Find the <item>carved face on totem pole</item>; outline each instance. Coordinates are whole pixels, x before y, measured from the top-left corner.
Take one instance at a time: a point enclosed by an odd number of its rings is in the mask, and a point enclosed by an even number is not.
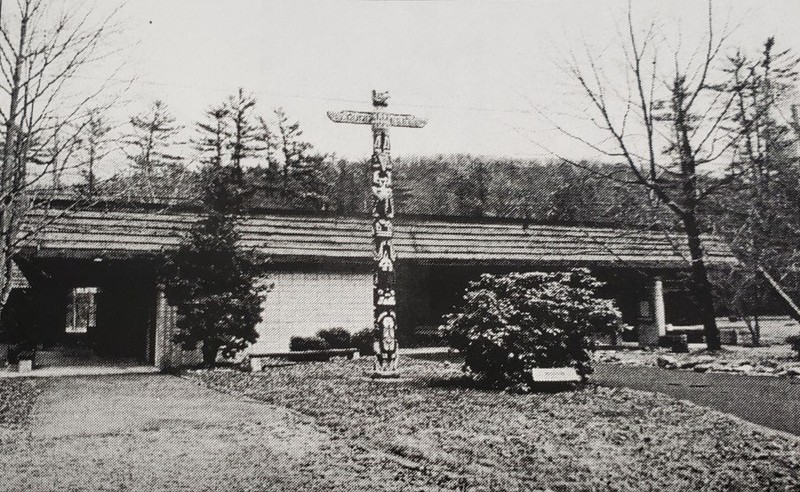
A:
[[[390,144],[388,134],[385,130],[378,130],[374,132],[373,139],[373,151],[381,153],[390,151]]]
[[[375,258],[378,263],[378,270],[385,272],[389,272],[394,270],[394,257],[391,243],[387,241],[382,241],[377,244]]]
[[[373,106],[378,107],[388,107],[389,91],[380,91],[372,90],[372,98]]]
[[[382,198],[381,198],[376,195],[373,195],[373,216],[378,217],[390,219],[394,217],[394,208],[393,197],[391,194]]]
[[[377,154],[373,157],[372,170],[375,171],[380,171],[384,173],[392,170],[392,164],[391,159],[388,154],[382,153]]]
[[[385,219],[380,219],[375,221],[373,225],[373,229],[374,237],[378,239],[391,239],[393,232],[393,227],[390,221]]]
[[[377,290],[377,306],[396,306],[395,290],[388,288],[384,289],[379,287]]]
[[[396,351],[397,347],[395,332],[396,322],[396,316],[394,311],[390,310],[380,314],[377,321],[381,346],[382,349],[386,352],[393,353]]]

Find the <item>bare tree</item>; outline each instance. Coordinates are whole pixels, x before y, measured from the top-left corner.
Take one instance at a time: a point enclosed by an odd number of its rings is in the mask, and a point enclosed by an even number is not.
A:
[[[710,2],[703,44],[695,47],[688,58],[682,59],[679,47],[671,47],[656,24],[652,23],[643,31],[638,30],[629,9],[618,60],[604,55],[604,61],[621,61],[624,71],[611,71],[600,65],[587,47],[583,65],[573,51],[567,70],[588,102],[587,114],[603,134],[602,139],[594,140],[559,127],[562,131],[608,158],[626,163],[626,175],[610,174],[604,176],[626,185],[642,187],[649,192],[653,204],[666,207],[673,214],[685,235],[691,278],[690,286],[701,318],[708,348],[713,351],[720,348],[719,332],[716,324],[712,288],[709,278],[703,235],[708,226],[702,215],[705,201],[731,183],[739,174],[729,165],[731,155],[740,137],[723,127],[734,109],[735,96],[728,91],[720,90],[725,84],[715,78],[722,73],[715,69],[726,41],[727,33],[716,33]]]
[[[798,59],[788,50],[776,50],[774,37],[770,37],[764,43],[759,57],[751,58],[739,50],[728,59],[729,84],[725,89],[735,96],[735,108],[730,119],[730,131],[737,135],[738,143],[735,149],[733,165],[741,171],[737,191],[719,200],[725,212],[721,227],[727,235],[742,264],[732,269],[728,277],[730,295],[724,298],[735,312],[744,319],[749,329],[753,343],[757,345],[760,341],[759,309],[768,298],[773,283],[761,272],[770,271],[787,274],[798,258],[798,238],[797,219],[792,211],[799,190],[796,181],[797,166],[795,142],[790,122],[784,120],[782,108],[796,88]]]
[[[93,87],[85,80],[74,82],[88,68],[103,60],[112,53],[105,43],[114,32],[113,19],[116,13],[98,19],[97,12],[73,4],[39,0],[20,0],[0,4],[0,121],[2,128],[0,175],[0,236],[2,240],[0,251],[0,311],[5,304],[11,289],[13,259],[27,233],[22,233],[21,226],[30,205],[45,198],[41,185],[45,177],[67,168],[79,146],[79,135],[88,123],[86,109],[90,106],[101,106],[101,96],[107,89],[105,82]]]

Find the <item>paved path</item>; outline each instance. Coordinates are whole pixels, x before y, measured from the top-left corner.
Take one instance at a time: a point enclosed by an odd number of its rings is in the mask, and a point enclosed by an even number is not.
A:
[[[783,378],[735,375],[736,374],[702,373],[680,370],[667,370],[651,367],[638,367],[597,364],[595,374],[591,377],[591,381],[606,386],[622,386],[639,390],[658,392],[732,414],[755,423],[778,430],[800,435],[800,380]]]
[[[39,379],[42,392],[35,404],[29,430],[22,439],[0,445],[0,490],[289,490],[371,490],[374,485],[365,469],[397,473],[379,466],[334,440],[325,432],[284,409],[225,395],[176,377],[163,375],[108,376]],[[336,467],[335,476],[328,471]]]

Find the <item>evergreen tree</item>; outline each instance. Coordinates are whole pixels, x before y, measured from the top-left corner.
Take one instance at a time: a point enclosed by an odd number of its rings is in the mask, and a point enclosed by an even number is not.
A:
[[[225,120],[231,114],[227,109],[217,107],[207,111],[207,121],[199,124],[198,148],[204,154],[204,166],[202,172],[204,217],[193,226],[190,236],[168,260],[163,277],[167,299],[177,307],[177,326],[179,331],[173,339],[184,348],[191,350],[202,344],[204,366],[213,366],[220,351],[224,357],[231,357],[257,340],[258,334],[255,327],[261,319],[262,292],[258,285],[259,263],[252,252],[245,250],[239,245],[240,237],[236,229],[237,218],[244,208],[242,188],[241,161],[226,159],[225,150],[244,156],[243,147],[225,145],[227,135]]]
[[[142,185],[150,198],[155,199],[159,188],[157,181],[161,172],[171,165],[179,164],[182,160],[178,147],[177,136],[181,129],[176,120],[163,101],[155,100],[148,111],[141,113],[130,118],[131,133],[126,140],[126,150],[133,169],[142,179]]]
[[[252,95],[246,94],[241,87],[236,94],[229,97],[227,105],[231,131],[229,145],[231,163],[233,167],[234,178],[239,186],[243,186],[244,170],[244,164],[246,160],[257,157],[263,149],[259,144],[259,129],[253,116],[256,101]]]
[[[302,138],[303,133],[298,122],[290,122],[288,117],[282,108],[278,108],[274,110],[277,121],[277,136],[278,144],[283,160],[283,165],[281,175],[282,192],[288,203],[293,208],[308,209],[320,211],[328,210],[331,201],[331,184],[335,178],[335,171],[331,167],[327,156],[313,151],[313,145]]]
[[[95,196],[97,185],[97,178],[96,174],[97,168],[101,161],[111,150],[109,147],[112,127],[99,109],[93,108],[88,111],[88,119],[84,131],[83,142],[85,149],[85,165],[81,173],[85,181],[82,187],[83,194],[90,199]]]

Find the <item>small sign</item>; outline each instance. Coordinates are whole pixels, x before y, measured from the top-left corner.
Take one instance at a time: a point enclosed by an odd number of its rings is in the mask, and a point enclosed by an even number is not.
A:
[[[581,382],[581,378],[575,369],[570,367],[566,367],[562,368],[536,368],[531,370],[533,381],[539,383],[577,383]]]

